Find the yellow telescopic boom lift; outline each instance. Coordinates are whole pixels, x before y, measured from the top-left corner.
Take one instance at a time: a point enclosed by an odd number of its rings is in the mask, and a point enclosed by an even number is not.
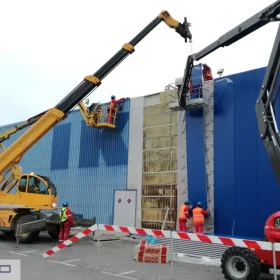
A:
[[[134,52],[134,47],[145,37],[159,24],[163,21],[171,28],[175,29],[176,32],[187,41],[192,39],[192,35],[189,29],[190,25],[185,17],[183,23],[180,23],[171,17],[167,11],[163,11],[148,25],[128,43],[124,44],[122,48],[97,71],[93,75],[89,75],[61,101],[53,108],[47,111],[36,120],[31,127],[27,130],[15,141],[8,147],[0,153],[0,174],[4,174],[8,170],[17,165],[24,154],[49,131],[58,123],[65,119],[69,113],[100,85],[102,80],[130,54]],[[47,209],[45,210],[55,209],[57,201],[57,195],[55,186],[48,177],[31,174],[23,174],[18,179],[18,184],[10,192],[4,191],[0,192],[0,223],[0,230],[7,232],[14,232],[17,225],[19,223],[42,219],[42,214],[39,209]],[[32,241],[39,233],[41,229],[37,229],[33,228],[32,234],[22,241]],[[29,188],[38,186],[41,192],[38,194],[28,192]],[[56,226],[48,231],[57,234],[58,227]]]

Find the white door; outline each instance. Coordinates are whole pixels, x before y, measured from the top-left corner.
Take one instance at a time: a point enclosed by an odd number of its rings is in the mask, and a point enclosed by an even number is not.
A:
[[[136,190],[117,190],[119,191],[115,191],[114,206],[114,225],[125,226],[133,227],[135,226],[136,212]]]

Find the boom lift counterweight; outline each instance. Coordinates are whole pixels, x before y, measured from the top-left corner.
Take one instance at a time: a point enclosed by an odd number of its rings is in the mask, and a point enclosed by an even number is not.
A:
[[[256,104],[256,114],[260,136],[263,141],[266,150],[278,182],[280,184],[280,139],[275,114],[275,105],[280,88],[280,81],[279,77],[280,71],[280,24],[279,26],[276,37],[264,78]],[[182,82],[178,91],[178,103],[182,109],[188,110],[186,103],[186,97],[189,90],[188,86],[190,81],[195,60],[199,60],[210,54],[221,47],[228,46],[232,44],[260,28],[270,22],[279,21],[280,7],[280,1],[277,1],[272,4],[255,15],[223,35],[217,40],[197,53],[189,56],[188,57]],[[266,273],[274,273],[273,268],[273,252],[257,249],[253,251],[248,249],[236,247],[231,247],[224,252],[221,263],[222,271],[226,279],[230,280],[243,279],[250,279],[255,280],[260,279],[261,272]],[[280,215],[280,211],[271,215],[266,222],[264,233],[270,242],[280,242],[280,229],[279,225]],[[276,260],[277,271],[280,267],[280,253],[276,252]]]
[[[134,52],[134,47],[160,23],[163,21],[170,27],[174,29],[182,37],[187,41],[192,39],[192,35],[189,29],[190,25],[185,17],[183,24],[172,18],[167,11],[162,11],[156,18],[128,43],[124,44],[122,48],[97,71],[93,75],[89,75],[61,101],[53,108],[47,111],[34,121],[33,125],[8,147],[0,153],[0,174],[3,175],[16,166],[26,151],[27,151],[58,123],[65,119],[72,109],[79,104],[94,90],[101,85],[101,81],[118,65],[130,54]],[[23,222],[32,221],[40,218],[40,209],[54,209],[53,203],[57,201],[57,195],[55,187],[47,177],[33,174],[17,175],[17,183],[16,193],[9,193],[6,188],[5,191],[0,191],[0,230],[8,232],[14,231],[18,221]],[[44,192],[35,197],[34,194],[29,194],[26,190],[31,184],[34,185],[35,181],[43,184],[44,188]],[[38,234],[38,231],[28,237],[31,242]],[[57,233],[57,227],[50,230]],[[4,135],[4,139],[8,138]]]

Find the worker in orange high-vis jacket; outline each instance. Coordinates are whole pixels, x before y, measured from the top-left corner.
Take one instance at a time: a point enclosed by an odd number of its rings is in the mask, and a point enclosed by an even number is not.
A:
[[[202,74],[203,74],[204,81],[206,81],[213,80],[212,71],[210,67],[206,64],[201,65],[203,66]]]
[[[179,230],[182,231],[187,231],[187,227],[186,225],[187,221],[190,217],[189,212],[189,208],[190,202],[187,200],[186,200],[183,205],[180,206],[179,213],[179,220],[178,218],[179,224]]]
[[[209,210],[203,210],[201,202],[198,202],[196,207],[193,210],[192,208],[193,223],[194,229],[194,233],[199,233],[203,234],[204,232],[204,216],[210,214]]]
[[[107,112],[108,113],[107,120],[108,123],[113,123],[113,120],[114,122],[116,112],[117,104],[120,104],[124,102],[125,100],[125,98],[124,98],[117,100],[116,100],[114,95],[112,95],[111,98],[111,100],[108,107]]]

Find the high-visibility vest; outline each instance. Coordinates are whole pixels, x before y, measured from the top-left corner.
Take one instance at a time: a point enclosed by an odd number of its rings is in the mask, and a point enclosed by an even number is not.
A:
[[[197,207],[192,211],[193,213],[193,223],[204,223],[204,215],[202,213],[202,208],[198,207]]]
[[[68,217],[66,213],[67,208],[65,207],[63,207],[60,212],[59,214],[61,222],[64,222],[68,220]]]
[[[189,207],[185,205],[183,205],[180,207],[179,214],[179,218],[184,219],[186,219],[185,211],[184,211],[186,207]]]

